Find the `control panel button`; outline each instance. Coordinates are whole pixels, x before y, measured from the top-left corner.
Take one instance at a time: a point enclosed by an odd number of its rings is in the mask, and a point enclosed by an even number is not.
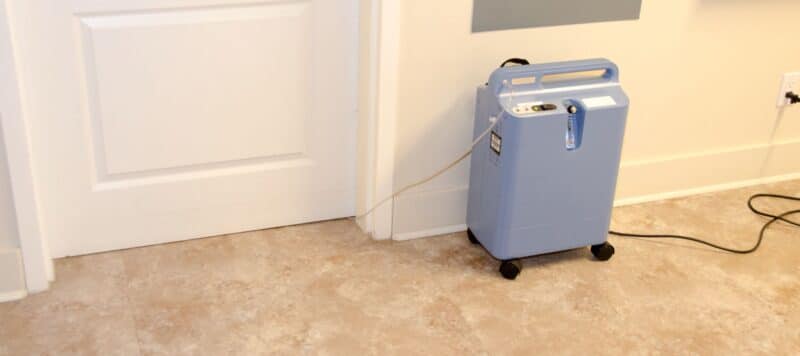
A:
[[[545,111],[551,111],[557,109],[557,105],[549,103],[535,102],[537,103],[525,103],[517,104],[517,106],[513,108],[513,112],[520,114],[532,114]]]
[[[536,105],[531,108],[532,110],[537,112],[544,111],[549,111],[554,110],[558,107],[554,104],[539,104],[541,105]]]

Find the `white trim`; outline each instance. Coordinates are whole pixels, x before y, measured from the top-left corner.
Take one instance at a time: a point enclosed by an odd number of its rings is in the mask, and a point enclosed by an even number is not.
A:
[[[370,30],[370,48],[367,65],[361,65],[361,70],[368,68],[370,77],[368,86],[367,103],[360,103],[362,109],[368,111],[366,122],[362,122],[367,127],[366,149],[361,152],[366,155],[366,172],[364,202],[362,211],[366,211],[376,203],[393,194],[394,186],[395,150],[400,40],[400,0],[365,0],[371,3]],[[383,240],[392,238],[393,212],[393,202],[388,202],[377,208],[369,217],[359,220],[359,225],[375,239]]]
[[[28,294],[25,288],[23,267],[21,259],[19,248],[13,248],[11,249],[0,249],[0,265],[4,267],[0,271],[0,279],[3,283],[11,281],[11,285],[4,285],[0,286],[5,291],[0,293],[0,302],[6,302],[24,298]]]
[[[397,197],[394,206],[394,238],[397,239],[403,236],[411,236],[424,235],[430,231],[438,231],[451,226],[465,225],[467,212],[468,188],[467,184],[455,187],[440,189],[431,189],[423,191],[412,191]]]
[[[376,152],[376,131],[378,72],[378,52],[380,17],[380,0],[361,0],[359,6],[360,35],[359,40],[359,101],[358,105],[359,117],[359,176],[357,210],[357,216],[370,209],[377,200],[375,194],[376,178],[375,174]],[[371,234],[374,230],[374,221],[373,214],[358,217],[356,221],[362,230]]]
[[[0,75],[3,79],[0,83],[0,112],[8,158],[8,162],[19,232],[20,246],[24,268],[26,285],[28,292],[46,291],[53,276],[53,265],[41,230],[39,206],[35,190],[28,125],[24,105],[24,88],[19,79],[18,56],[14,50],[13,41],[15,29],[8,0],[0,0]]]
[[[694,188],[633,197],[616,200],[613,206],[618,207],[632,205],[656,201],[680,198],[695,195],[737,189],[766,184],[800,179],[800,173],[793,173],[785,175],[772,177],[767,177],[737,181]]]
[[[404,241],[422,238],[427,237],[444,235],[458,232],[462,232],[467,230],[467,224],[460,224],[458,225],[447,226],[443,227],[420,231],[404,233],[398,233],[394,235],[393,240],[400,241]]]
[[[0,303],[13,301],[18,300],[25,298],[28,294],[25,290],[21,290],[19,291],[0,293]]]
[[[657,200],[667,199],[722,190],[738,188],[793,179],[800,175],[800,162],[796,158],[800,152],[800,140],[765,144],[747,145],[692,154],[660,158],[651,160],[626,162],[622,164],[617,192],[618,206]]]

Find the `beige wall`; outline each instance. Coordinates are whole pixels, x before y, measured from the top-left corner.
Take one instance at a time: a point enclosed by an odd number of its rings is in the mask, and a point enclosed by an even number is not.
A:
[[[621,69],[621,80],[632,101],[625,143],[618,199],[637,199],[724,184],[741,184],[754,180],[800,172],[800,107],[779,111],[775,106],[781,73],[800,70],[800,43],[797,39],[800,1],[784,0],[644,0],[641,20],[471,34],[472,0],[403,0],[399,77],[396,171],[395,183],[397,188],[431,172],[447,163],[470,144],[475,86],[485,82],[493,69],[504,59],[518,55],[539,62],[605,57],[615,61]],[[395,202],[394,233],[408,236],[427,231],[455,229],[464,222],[468,163]]]

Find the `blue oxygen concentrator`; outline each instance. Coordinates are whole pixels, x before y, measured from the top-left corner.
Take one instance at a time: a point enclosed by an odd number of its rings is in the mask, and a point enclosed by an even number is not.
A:
[[[469,241],[483,246],[492,256],[501,261],[500,272],[506,279],[515,279],[521,270],[520,258],[589,246],[596,259],[606,261],[614,254],[614,248],[606,241],[616,186],[629,101],[620,85],[618,67],[607,59],[598,59],[527,65],[525,60],[509,60],[523,65],[499,68],[492,73],[489,82],[478,88],[474,128],[474,135],[476,139],[495,123],[491,130],[474,149],[471,159],[467,222]]]

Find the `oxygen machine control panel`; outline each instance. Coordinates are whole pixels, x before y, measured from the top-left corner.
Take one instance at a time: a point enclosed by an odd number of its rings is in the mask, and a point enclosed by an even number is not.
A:
[[[538,102],[527,102],[525,103],[519,103],[512,109],[515,114],[524,115],[528,114],[532,114],[540,112],[556,110],[558,105],[548,103]]]

